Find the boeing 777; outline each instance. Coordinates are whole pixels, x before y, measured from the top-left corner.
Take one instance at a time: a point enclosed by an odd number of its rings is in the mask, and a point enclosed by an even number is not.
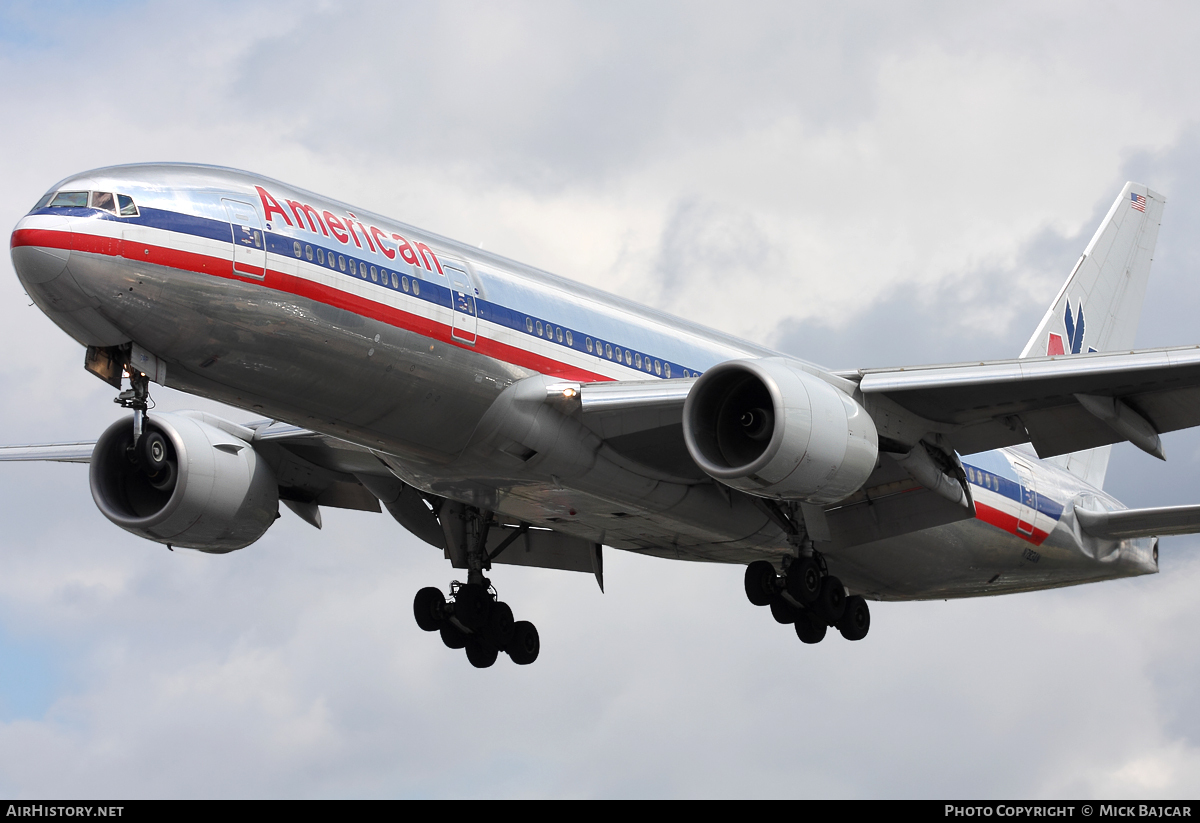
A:
[[[248,173],[194,164],[116,166],[75,175],[50,188],[11,233],[11,256],[20,282],[38,307],[84,348],[85,369],[111,384],[130,413],[90,442],[5,448],[0,459],[89,462],[91,495],[105,517],[131,533],[170,546],[224,554],[261,539],[284,506],[320,529],[322,506],[388,512],[467,578],[415,593],[415,621],[481,668],[503,653],[525,665],[540,653],[537,629],[500,600],[490,578],[503,563],[593,573],[603,589],[603,546],[674,559],[745,565],[745,594],[806,643],[819,643],[833,626],[848,640],[862,640],[871,625],[868,601],[971,597],[1042,589],[1157,572],[1159,536],[1200,531],[1200,506],[1130,510],[1102,490],[1111,444],[1125,441],[1162,458],[1161,433],[1200,424],[1200,347],[1131,351],[1165,200],[1141,184],[1126,184],[1018,359],[835,372],[366,211]],[[152,383],[244,408],[256,421],[234,422],[204,412],[148,413]]]

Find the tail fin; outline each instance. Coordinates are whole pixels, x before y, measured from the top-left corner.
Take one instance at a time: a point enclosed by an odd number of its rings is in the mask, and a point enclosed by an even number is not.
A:
[[[1021,358],[1054,355],[1132,349],[1140,318],[1153,254],[1165,201],[1164,197],[1140,184],[1127,183],[1090,242],[1021,354]],[[1103,486],[1111,445],[1052,458],[1054,462],[1096,487]]]

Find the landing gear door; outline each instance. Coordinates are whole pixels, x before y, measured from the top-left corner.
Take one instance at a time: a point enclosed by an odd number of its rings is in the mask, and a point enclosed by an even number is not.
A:
[[[231,224],[233,248],[233,271],[237,275],[261,279],[265,276],[266,254],[263,226],[256,209],[252,205],[235,200],[223,199],[222,201]]]
[[[449,279],[453,306],[453,315],[452,338],[474,345],[477,339],[477,308],[473,285],[465,272],[444,264],[444,269]]]
[[[1020,488],[1017,518],[1017,530],[1020,535],[1029,536],[1033,535],[1038,503],[1032,470],[1028,466],[1015,461],[1013,464],[1020,480]]]

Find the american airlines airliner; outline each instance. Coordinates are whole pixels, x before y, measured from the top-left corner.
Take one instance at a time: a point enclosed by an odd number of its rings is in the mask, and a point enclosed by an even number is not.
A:
[[[1130,510],[1102,490],[1111,444],[1126,441],[1163,459],[1161,433],[1200,424],[1200,347],[1131,351],[1165,200],[1141,184],[1127,183],[1017,359],[835,372],[361,209],[246,172],[196,165],[147,163],[76,174],[50,188],[11,233],[11,256],[22,285],[39,308],[83,347],[84,369],[110,384],[128,415],[88,442],[5,447],[0,459],[88,462],[93,502],[112,523],[150,541],[217,554],[245,548],[263,536],[284,506],[319,529],[322,506],[382,512],[443,554],[466,580],[418,589],[414,601],[416,623],[484,669],[505,652],[515,664],[531,664],[541,650],[537,631],[497,595],[506,563],[593,574],[603,590],[603,547],[674,559],[743,564],[746,597],[811,645],[833,629],[852,642],[868,635],[871,601],[969,597],[1028,591],[1158,572],[1158,537],[1200,531],[1200,506]],[[198,412],[153,412],[152,386],[160,384],[247,410],[242,422]]]

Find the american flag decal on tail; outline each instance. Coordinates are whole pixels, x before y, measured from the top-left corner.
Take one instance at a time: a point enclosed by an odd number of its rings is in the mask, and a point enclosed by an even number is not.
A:
[[[1132,208],[1144,213],[1146,208],[1146,200],[1145,196],[1134,193],[1131,193],[1131,204]]]

